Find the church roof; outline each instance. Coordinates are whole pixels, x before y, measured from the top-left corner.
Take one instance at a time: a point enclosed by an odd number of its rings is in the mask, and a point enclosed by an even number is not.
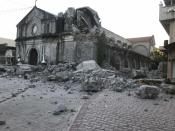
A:
[[[128,40],[134,44],[142,42],[154,44],[152,45],[155,45],[155,42],[154,35],[151,36],[143,37],[131,38],[127,38],[127,40]]]
[[[41,11],[39,12],[43,12],[43,14],[46,14],[53,18],[56,18],[56,15],[53,14],[44,10],[39,8],[35,6],[29,11],[29,12],[17,25],[17,26],[21,24],[33,10],[36,10],[34,9]]]
[[[114,38],[116,41],[119,40],[122,42],[124,42],[130,45],[132,43],[123,37],[107,29],[103,27],[102,26],[102,31],[104,31],[107,37],[110,38]]]

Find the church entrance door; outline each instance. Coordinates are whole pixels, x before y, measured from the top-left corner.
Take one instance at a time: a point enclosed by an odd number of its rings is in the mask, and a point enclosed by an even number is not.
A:
[[[38,54],[36,49],[34,48],[32,48],[29,53],[29,64],[32,65],[37,65],[38,61]]]

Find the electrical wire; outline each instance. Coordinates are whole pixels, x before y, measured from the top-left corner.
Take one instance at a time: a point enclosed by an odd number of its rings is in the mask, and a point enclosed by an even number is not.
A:
[[[8,2],[13,2],[11,3],[15,4],[23,6],[25,6],[27,5],[18,1],[12,0],[8,0]]]
[[[3,13],[9,13],[14,12],[12,13],[17,12],[24,10],[30,9],[34,7],[32,6],[28,7],[22,8],[17,8],[5,10],[0,10],[0,14]]]

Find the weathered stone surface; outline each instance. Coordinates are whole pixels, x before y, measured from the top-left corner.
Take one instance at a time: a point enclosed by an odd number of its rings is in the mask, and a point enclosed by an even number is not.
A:
[[[69,80],[72,76],[72,73],[67,71],[63,71],[63,72],[56,73],[56,80],[60,82],[64,82]]]
[[[60,115],[62,113],[66,112],[68,110],[66,106],[64,105],[59,105],[55,111],[54,110],[53,115]]]
[[[6,121],[1,121],[0,119],[0,126],[3,125],[7,124],[6,123]]]
[[[6,71],[4,66],[0,65],[0,72],[6,72]]]
[[[84,95],[81,99],[89,99],[89,96],[88,95]]]
[[[85,91],[94,92],[101,91],[104,87],[103,82],[98,78],[90,77],[88,78],[89,77],[85,78],[84,82],[82,84],[82,89]]]
[[[82,33],[87,33],[91,31],[93,32],[97,32],[96,30],[100,27],[101,27],[100,19],[97,13],[97,12],[92,9],[88,7],[82,7],[84,8],[80,8],[76,10],[77,16],[76,15],[77,19],[77,26],[79,30],[81,30]],[[96,31],[93,31],[94,30]]]
[[[47,78],[48,81],[56,81],[56,76],[54,75],[49,75]]]
[[[175,85],[163,84],[162,86],[161,84],[163,92],[167,93],[168,94],[175,94]]]
[[[64,71],[62,72],[58,72],[55,74],[51,75],[50,74],[47,78],[48,81],[52,81],[65,82],[71,79],[72,75],[72,73],[68,71]]]
[[[65,30],[66,32],[70,32],[73,31],[73,26],[72,28],[74,17],[75,19],[76,10],[73,8],[68,8],[65,13],[64,15],[65,17]]]
[[[136,79],[141,78],[142,78],[146,77],[146,73],[142,70],[132,70],[132,78]]]
[[[114,90],[112,91],[120,92],[124,91],[126,89],[132,89],[138,87],[138,85],[134,83],[134,81],[133,80],[125,79],[124,79],[120,77],[118,77],[114,78],[114,79],[110,81],[110,78],[108,83],[110,83],[109,87],[110,85],[110,89]]]
[[[32,84],[27,87],[29,88],[35,88],[37,86]]]
[[[100,68],[97,63],[93,60],[88,60],[90,61],[84,61],[77,66],[77,70],[80,71],[84,71],[95,70],[100,69]]]
[[[16,70],[16,74],[19,75],[24,75],[26,73],[31,73],[32,71],[32,69],[30,65],[26,64],[21,64],[23,65],[19,65]]]
[[[157,98],[160,92],[160,90],[157,86],[143,85],[139,87],[136,92],[136,95],[141,98],[146,99],[153,99]]]
[[[76,63],[73,62],[69,63],[71,62],[67,63],[60,63],[57,65],[49,65],[47,68],[47,70],[53,74],[56,74],[57,72],[70,71],[74,71],[76,68]]]

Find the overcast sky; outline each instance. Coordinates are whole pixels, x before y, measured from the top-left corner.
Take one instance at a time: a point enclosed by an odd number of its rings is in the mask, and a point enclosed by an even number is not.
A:
[[[156,40],[156,47],[163,45],[163,41],[168,38],[168,36],[164,29],[161,25],[159,21],[159,4],[161,0],[37,0],[37,7],[41,8],[54,14],[58,14],[58,12],[63,12],[69,7],[73,7],[77,8],[79,7],[88,6],[92,8],[97,11],[99,16],[101,20],[102,26],[112,31],[117,34],[126,38],[137,37],[141,37],[154,35]],[[3,37],[12,39],[16,39],[16,24],[31,10],[35,3],[35,0],[0,0],[0,37]]]

